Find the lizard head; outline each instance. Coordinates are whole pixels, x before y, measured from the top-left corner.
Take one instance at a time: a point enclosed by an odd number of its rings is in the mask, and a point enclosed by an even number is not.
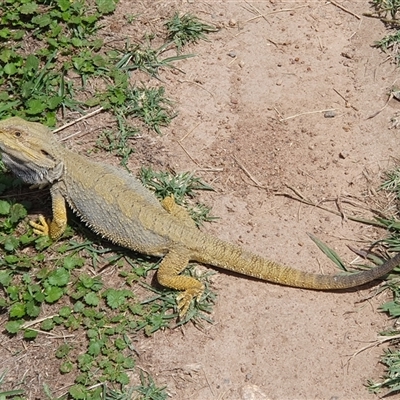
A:
[[[18,117],[13,117],[0,121],[0,150],[4,164],[16,175],[26,183],[38,185],[42,186],[51,183],[60,178],[63,172],[63,165],[61,161],[55,153],[60,147],[60,145],[50,130],[46,127],[38,123],[30,122],[24,120]]]

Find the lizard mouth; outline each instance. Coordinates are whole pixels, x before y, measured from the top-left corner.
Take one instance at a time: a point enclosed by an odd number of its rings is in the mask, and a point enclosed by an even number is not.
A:
[[[2,159],[5,165],[20,179],[29,184],[43,186],[52,183],[60,178],[63,172],[63,164],[61,163],[56,164],[52,157],[46,152],[47,159],[41,159],[42,163],[37,163],[31,160],[23,159],[6,152],[2,152]]]
[[[23,161],[9,154],[10,153],[3,152],[2,159],[5,165],[19,178],[25,182],[30,184],[41,185],[49,183],[46,177],[46,168],[38,166],[31,162],[27,161]]]

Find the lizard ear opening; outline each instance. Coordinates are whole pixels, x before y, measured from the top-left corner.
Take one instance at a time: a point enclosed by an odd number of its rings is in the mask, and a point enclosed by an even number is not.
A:
[[[49,158],[52,158],[49,153],[42,149],[41,152],[43,155]]]

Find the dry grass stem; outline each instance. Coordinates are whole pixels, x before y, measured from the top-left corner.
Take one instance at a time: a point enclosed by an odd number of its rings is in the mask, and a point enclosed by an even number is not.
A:
[[[323,110],[310,111],[306,112],[300,113],[287,117],[279,119],[280,123],[281,122],[298,117],[304,115],[320,113],[334,111],[337,109],[325,109]]]
[[[360,20],[361,18],[361,17],[348,9],[341,5],[336,2],[337,1],[330,0],[329,2],[335,6],[348,13],[356,18]]]
[[[57,133],[81,121],[91,117],[99,113],[103,110],[103,107],[99,107],[99,108],[81,117],[77,118],[77,119],[66,124],[54,130],[53,129],[53,133]]]
[[[214,97],[214,94],[205,88],[200,84],[199,83],[187,80],[178,80],[179,83],[187,83],[198,87],[202,89],[207,92],[207,93],[211,95],[211,97]]]
[[[315,202],[307,198],[298,190],[294,188],[287,184],[285,184],[286,187],[295,193],[295,196],[289,193],[275,193],[275,195],[279,195],[284,196],[303,203],[323,210],[339,216],[343,218],[342,211],[341,209],[340,211],[327,207],[320,205],[321,202]],[[379,221],[369,220],[353,216],[347,215],[347,219],[356,222],[374,226],[379,227],[384,227]],[[351,204],[350,200],[340,200],[343,202],[347,202]],[[335,201],[337,202],[337,198]],[[372,211],[374,210],[369,210]]]
[[[196,126],[189,131],[180,139],[177,141],[181,143],[182,142],[202,124],[202,122],[199,122]]]
[[[54,333],[41,330],[33,328],[28,328],[32,331],[38,332],[38,333],[46,335],[51,338],[54,339],[59,339],[72,338],[76,336],[71,334],[70,335],[66,335],[54,334]]]
[[[249,11],[255,13],[254,11],[259,14],[257,16],[250,19],[245,22],[248,22],[254,19],[259,18],[263,18],[266,22],[270,23],[269,22],[263,14],[254,6],[247,1],[245,0],[245,2],[250,8],[251,9],[247,11]]]
[[[378,346],[388,341],[397,340],[395,339],[400,339],[400,334],[392,336],[378,336],[378,339],[365,346],[358,350],[350,357],[349,361],[356,356],[362,352],[368,349],[373,347]]]
[[[177,142],[187,155],[197,166],[201,168],[200,164],[194,159],[182,144],[180,141],[177,141]]]
[[[52,315],[37,319],[33,321],[28,321],[24,323],[21,327],[22,329],[26,329],[32,326],[42,322],[46,320],[51,319],[59,315],[57,313],[56,315]]]
[[[237,156],[232,156],[232,157],[238,165],[245,173],[254,183],[256,186],[257,187],[262,189],[269,190],[269,188],[264,186],[253,177],[252,175],[246,168],[236,157]]]
[[[359,111],[355,106],[351,105],[351,104],[347,98],[342,95],[339,91],[334,88],[333,89],[335,92],[337,94],[344,100],[346,107],[350,107],[354,109],[355,111]]]
[[[392,92],[391,92],[384,106],[379,110],[374,113],[365,119],[371,119],[375,117],[379,114],[385,109],[392,98],[394,97]]]
[[[260,14],[245,21],[245,23],[252,21],[259,18],[263,18],[268,22],[267,18],[266,20],[266,15],[271,15],[283,12],[289,12],[302,8],[307,7],[307,5],[303,5],[289,9],[282,9],[266,13],[267,14]],[[253,9],[258,10],[253,6],[252,5]]]

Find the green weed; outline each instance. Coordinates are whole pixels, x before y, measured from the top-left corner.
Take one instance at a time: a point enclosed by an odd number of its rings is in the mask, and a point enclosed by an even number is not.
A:
[[[193,197],[196,190],[213,190],[213,188],[205,183],[200,178],[194,177],[192,173],[187,172],[178,174],[173,174],[161,171],[157,172],[150,168],[142,167],[139,173],[139,177],[144,185],[153,191],[160,200],[164,198],[173,195],[175,202],[179,205],[183,205],[187,208],[189,213],[197,225],[200,225],[204,222],[210,222],[216,219],[210,215],[210,209],[203,204],[199,203],[191,207],[186,200],[187,197]]]
[[[173,113],[171,106],[171,101],[165,97],[165,89],[162,87],[157,88],[135,87],[129,87],[123,92],[124,102],[119,107],[117,112],[121,119],[125,120],[129,117],[139,118],[148,128],[152,129],[159,134],[161,134],[161,127],[169,125],[172,119],[177,115]]]
[[[8,400],[6,399],[12,400],[10,399],[17,400],[22,400],[22,397],[18,396],[24,394],[24,391],[20,389],[15,389],[17,390],[1,391],[0,392],[0,400]],[[0,389],[2,385],[6,375],[6,372],[2,372],[0,376]]]
[[[370,380],[367,385],[369,390],[376,393],[385,388],[389,390],[387,394],[392,394],[400,391],[400,351],[398,347],[399,332],[397,322],[400,315],[400,280],[399,278],[400,266],[398,266],[386,276],[383,284],[378,289],[378,293],[390,289],[394,297],[380,306],[380,311],[387,313],[395,321],[393,327],[384,332],[381,332],[381,336],[393,337],[393,344],[394,348],[386,351],[381,361],[387,368],[385,375],[380,383]],[[389,257],[388,253],[395,253],[400,251],[400,222],[392,218],[375,217],[373,221],[361,220],[364,223],[370,223],[370,225],[377,226],[387,229],[389,236],[373,245],[375,248],[379,246],[380,250],[373,254],[370,248],[361,254],[367,253],[367,259],[377,265],[382,264],[385,259]],[[386,177],[382,185],[382,189],[395,193],[399,201],[400,199],[400,168],[396,168],[391,171],[387,172]],[[344,261],[331,249],[319,240],[311,235],[311,239],[316,243],[323,253],[335,263],[341,270],[347,270]],[[356,265],[360,269],[371,268],[368,265]]]
[[[140,130],[128,121],[132,118],[137,118],[141,120],[145,126],[161,135],[161,127],[169,125],[170,121],[175,117],[171,107],[171,103],[165,96],[163,87],[157,88],[131,87],[128,84],[120,86],[110,86],[105,94],[100,95],[102,108],[108,109],[112,109],[117,121],[118,129],[103,131],[96,142],[96,146],[102,149],[113,152],[121,159],[121,164],[126,167],[129,156],[135,151],[130,143],[130,139],[134,138],[140,134]]]
[[[83,1],[61,0],[50,5],[44,0],[39,0],[27,2],[23,0],[4,0],[0,6],[0,87],[1,91],[0,102],[0,117],[13,113],[35,120],[40,120],[51,126],[56,124],[56,111],[61,107],[76,109],[80,103],[74,96],[73,86],[65,83],[69,70],[74,67],[84,82],[88,75],[102,73],[96,53],[103,45],[102,40],[92,37],[99,28],[99,22],[105,14],[112,12],[115,7],[114,1],[97,1],[97,8],[88,8]],[[34,53],[26,50],[25,36],[30,35],[38,50]],[[63,62],[57,61],[63,58]]]
[[[206,34],[208,33],[217,31],[216,27],[212,26],[201,21],[196,17],[190,14],[186,14],[180,15],[179,13],[175,13],[171,20],[166,22],[165,26],[168,32],[168,38],[177,48],[178,53],[180,52],[183,46],[189,43],[194,43],[201,39],[203,40],[207,40]]]
[[[96,146],[107,151],[115,153],[121,160],[121,166],[122,164],[126,169],[129,156],[135,151],[128,140],[138,135],[138,129],[134,127],[131,127],[124,121],[118,124],[122,128],[117,131],[109,130],[103,131],[97,140]]]
[[[376,11],[379,15],[383,15],[385,18],[389,13],[392,19],[396,19],[397,15],[400,10],[400,0],[372,0],[372,4]]]
[[[400,351],[398,347],[398,341],[399,333],[396,322],[400,316],[400,280],[399,278],[400,266],[398,266],[387,276],[383,285],[379,288],[379,292],[390,289],[394,297],[380,306],[380,310],[388,314],[394,321],[393,326],[385,332],[381,332],[381,336],[393,337],[392,343],[394,347],[387,350],[382,357],[381,361],[387,368],[385,375],[380,382],[370,380],[367,385],[370,391],[376,393],[385,388],[388,389],[387,394],[392,394],[400,391]],[[400,222],[392,218],[375,218],[381,225],[387,229],[389,236],[378,243],[387,253],[400,252]],[[385,179],[381,185],[382,189],[396,194],[398,200],[400,200],[400,168],[396,168],[387,172]],[[371,260],[378,264],[382,263],[386,257],[371,256]]]
[[[381,360],[381,361],[387,368],[387,372],[386,376],[382,382],[368,381],[368,388],[371,392],[376,393],[380,391],[384,388],[388,389],[387,395],[398,393],[400,390],[400,350],[387,349]]]
[[[375,47],[379,48],[386,53],[390,54],[396,64],[399,64],[400,60],[399,50],[400,42],[400,30],[399,32],[400,23],[398,20],[400,8],[400,0],[373,0],[372,4],[375,9],[375,14],[370,14],[368,13],[364,15],[378,18],[389,27],[394,29],[394,33],[386,35],[385,37],[374,43]],[[387,18],[390,14],[391,19]]]
[[[118,70],[125,71],[133,71],[137,70],[145,72],[154,77],[158,77],[159,68],[171,68],[181,71],[171,63],[193,57],[195,56],[192,54],[172,56],[171,57],[161,58],[162,54],[170,47],[170,43],[166,43],[156,50],[147,45],[135,45],[132,47],[127,47],[125,50],[118,53],[120,58],[117,60],[115,65]]]
[[[188,31],[179,42],[175,37],[172,44],[170,29],[165,44],[153,49],[149,37],[142,43],[129,45],[127,39],[123,48],[108,48],[98,34],[104,15],[114,12],[116,4],[115,0],[96,0],[96,7],[91,7],[84,1],[61,0],[54,2],[39,0],[28,2],[24,0],[6,0],[0,4],[0,117],[16,115],[51,126],[55,125],[58,112],[65,114],[70,110],[84,114],[90,107],[99,105],[114,115],[118,128],[105,132],[100,139],[100,147],[116,152],[124,166],[133,150],[126,141],[140,130],[127,122],[129,117],[136,118],[149,128],[161,134],[161,128],[168,125],[175,115],[162,87],[131,87],[130,74],[136,71],[143,71],[157,78],[160,68],[176,68],[172,63],[194,56],[190,54],[165,57],[162,55],[173,45],[197,37],[205,38],[204,34],[212,30],[192,17],[184,17],[180,29]],[[33,42],[27,50],[25,38],[28,34]]]
[[[400,60],[399,48],[400,44],[400,30],[398,30],[393,34],[389,34],[379,41],[375,42],[375,47],[379,48],[383,51],[387,53],[390,52],[391,56],[394,60],[396,64],[399,64]]]
[[[155,384],[152,378],[147,374],[141,371],[140,376],[141,385],[136,387],[137,392],[140,393],[143,399],[160,400],[167,400],[167,393],[165,392],[165,388],[158,388]]]
[[[382,189],[396,193],[397,197],[399,197],[400,199],[400,167],[398,167],[388,171],[385,174],[385,179],[381,185]]]

